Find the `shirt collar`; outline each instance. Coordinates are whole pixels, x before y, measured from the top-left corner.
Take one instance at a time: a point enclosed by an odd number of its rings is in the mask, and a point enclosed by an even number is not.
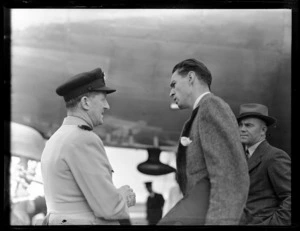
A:
[[[266,139],[264,139],[260,141],[253,145],[249,147],[246,147],[246,149],[247,149],[249,153],[249,157],[251,157],[256,149],[259,145],[261,143]]]
[[[154,191],[153,193],[152,191],[150,194],[150,197],[154,197],[155,195]]]
[[[205,95],[211,92],[209,91],[202,93],[196,100],[193,107],[193,111],[195,109],[200,101],[203,97]]]

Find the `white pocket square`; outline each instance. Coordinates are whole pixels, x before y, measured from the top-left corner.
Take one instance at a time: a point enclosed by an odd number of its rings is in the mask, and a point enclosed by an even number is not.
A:
[[[183,146],[188,146],[191,142],[192,144],[192,140],[188,137],[181,137],[180,141]]]

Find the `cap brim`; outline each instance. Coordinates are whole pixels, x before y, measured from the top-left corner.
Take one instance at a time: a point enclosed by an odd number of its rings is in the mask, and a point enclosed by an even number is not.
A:
[[[257,113],[245,113],[243,114],[238,117],[237,118],[238,123],[240,120],[245,118],[250,117],[258,118],[262,120],[266,123],[267,126],[270,126],[276,123],[277,120],[274,118],[269,116],[265,116]]]
[[[107,87],[100,87],[102,88],[93,89],[93,91],[102,91],[106,93],[107,94],[109,94],[114,92],[117,90]]]

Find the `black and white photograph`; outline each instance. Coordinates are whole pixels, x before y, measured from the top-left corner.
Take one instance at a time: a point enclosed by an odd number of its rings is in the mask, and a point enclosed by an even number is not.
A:
[[[9,225],[13,227],[44,226],[160,226],[269,226],[292,227],[291,175],[292,49],[292,9],[189,9],[179,8],[148,9],[84,8],[9,8],[10,94],[10,120],[4,120],[4,129],[9,128],[9,153],[5,153],[6,195],[5,204],[8,208]]]

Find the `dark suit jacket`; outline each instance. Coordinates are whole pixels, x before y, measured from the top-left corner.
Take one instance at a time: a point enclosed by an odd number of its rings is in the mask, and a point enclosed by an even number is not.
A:
[[[238,224],[242,214],[247,198],[249,186],[249,179],[247,163],[240,140],[238,125],[235,117],[228,104],[218,97],[211,93],[203,97],[200,101],[197,108],[193,112],[190,120],[185,123],[181,136],[189,137],[193,142],[185,147],[179,143],[177,154],[177,179],[184,196],[182,200],[161,220],[159,224],[173,224],[175,223],[188,225],[190,224],[221,225],[226,224],[231,225]],[[187,211],[191,214],[195,213],[202,217],[195,220],[188,219]],[[186,207],[193,204],[198,206],[191,207],[196,211],[191,211]],[[173,213],[174,216],[168,215]]]
[[[290,170],[291,161],[289,155],[283,151],[270,145],[267,141],[263,141],[257,148],[251,157],[248,161],[250,180],[250,188],[247,202],[241,222],[241,224],[272,225],[291,225],[291,168]]]

